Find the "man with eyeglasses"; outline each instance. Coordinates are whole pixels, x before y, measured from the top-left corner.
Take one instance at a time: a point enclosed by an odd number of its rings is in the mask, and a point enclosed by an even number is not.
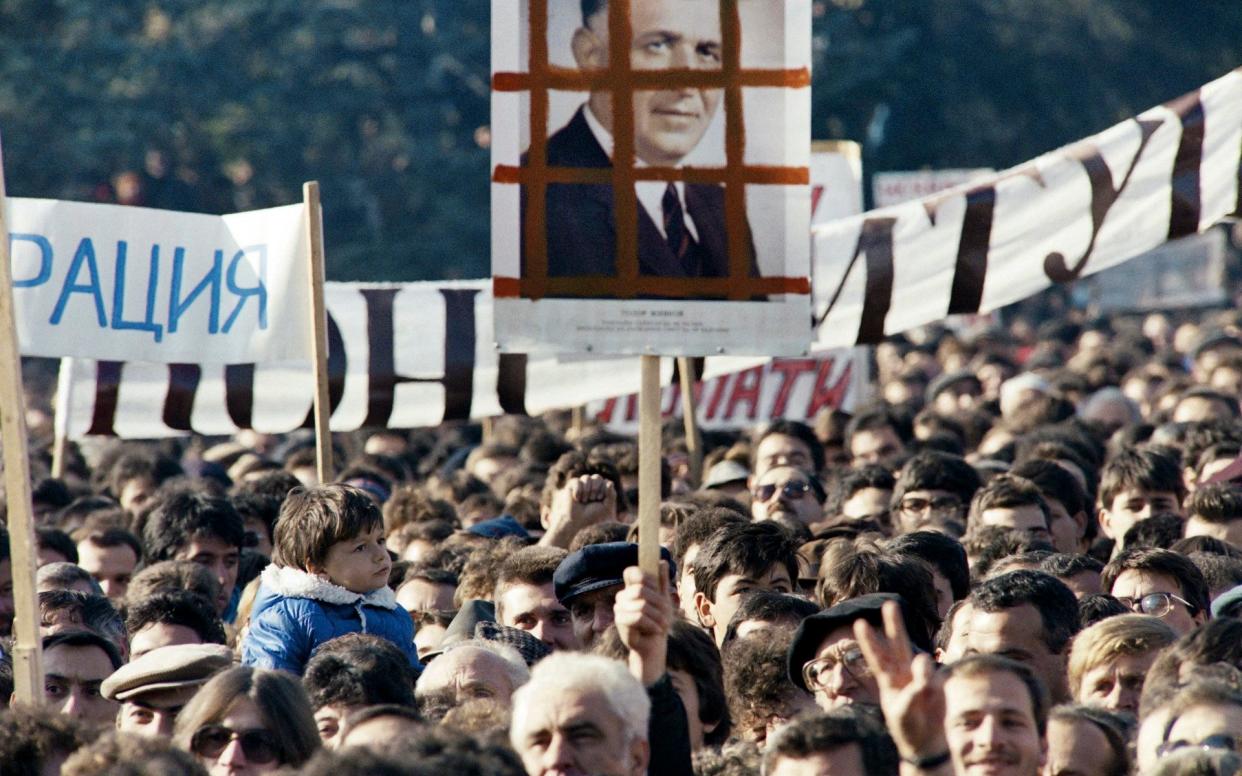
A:
[[[1210,602],[1208,586],[1202,572],[1186,557],[1170,550],[1150,548],[1137,548],[1123,552],[1106,565],[1101,575],[1102,587],[1136,613],[1159,617],[1181,637],[1208,619]]]
[[[1157,755],[1164,758],[1175,752],[1191,748],[1237,751],[1242,743],[1242,693],[1221,682],[1211,681],[1197,681],[1178,691],[1169,704],[1163,742],[1157,747]]]
[[[790,680],[798,687],[814,695],[816,704],[825,711],[851,704],[861,703],[879,706],[879,686],[868,666],[854,634],[854,621],[863,620],[882,628],[882,605],[888,601],[897,602],[908,621],[913,616],[899,595],[885,593],[877,593],[849,599],[804,620],[797,630],[787,655],[787,669]],[[906,632],[914,634],[925,633],[926,629],[913,622],[907,622]],[[915,647],[926,652],[931,652],[930,643],[913,643]]]
[[[755,522],[775,519],[784,516],[809,528],[823,520],[822,504],[825,498],[823,486],[805,470],[791,466],[778,466],[768,470],[757,478],[751,492],[752,496],[751,511]]]
[[[903,468],[893,492],[891,511],[895,532],[901,534],[922,530],[933,530],[961,536],[966,507],[981,484],[979,474],[960,456],[934,451],[924,451],[913,455]]]

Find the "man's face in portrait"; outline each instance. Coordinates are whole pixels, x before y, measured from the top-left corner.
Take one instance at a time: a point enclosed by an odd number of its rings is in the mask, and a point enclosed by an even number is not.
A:
[[[721,70],[722,53],[720,5],[718,0],[631,0],[631,24],[634,36],[630,48],[631,67],[636,70]],[[723,90],[686,87],[659,91],[636,91],[633,96],[634,136],[637,157],[648,165],[674,166],[699,145],[719,106]],[[580,69],[606,69],[609,64],[608,3],[604,2],[575,35],[573,42],[574,55]],[[611,96],[603,91],[591,94],[590,107],[601,124],[611,132],[615,131]]]

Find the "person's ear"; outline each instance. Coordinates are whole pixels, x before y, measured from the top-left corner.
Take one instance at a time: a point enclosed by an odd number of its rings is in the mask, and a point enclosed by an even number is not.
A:
[[[575,31],[571,44],[571,48],[576,64],[580,70],[601,70],[608,68],[609,60],[607,41],[595,32],[587,27],[581,27]]]
[[[1090,518],[1089,513],[1085,511],[1079,511],[1071,516],[1071,520],[1076,524],[1078,531],[1080,541],[1084,540],[1086,533],[1087,523]]]
[[[1111,525],[1111,516],[1108,510],[1101,507],[1098,512],[1098,520],[1101,531],[1106,537],[1118,541],[1122,538],[1114,536]]]
[[[713,628],[717,625],[713,613],[713,603],[703,592],[695,592],[694,607],[699,620],[699,624],[706,628]]]
[[[540,523],[544,530],[546,531],[550,529],[550,515],[551,511],[550,506],[542,504],[540,506]]]
[[[650,760],[650,750],[648,742],[644,737],[635,737],[630,746],[630,754],[632,766],[631,772],[632,776],[644,776],[647,772]]]

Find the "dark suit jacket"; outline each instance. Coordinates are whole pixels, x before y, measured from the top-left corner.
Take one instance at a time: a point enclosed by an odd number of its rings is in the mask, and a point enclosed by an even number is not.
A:
[[[616,276],[616,227],[612,185],[550,184],[547,190],[547,217],[548,277]],[[698,232],[699,272],[688,274],[645,209],[639,203],[638,246],[640,275],[663,277],[726,277],[729,273],[729,264],[723,187],[718,185],[685,184],[685,206]],[[547,150],[550,167],[611,168],[611,160],[597,141],[584,116],[585,105],[565,127],[550,136]],[[753,246],[749,263],[755,267]],[[523,224],[525,217],[525,193],[523,199]],[[523,268],[525,264],[525,249],[523,243]]]

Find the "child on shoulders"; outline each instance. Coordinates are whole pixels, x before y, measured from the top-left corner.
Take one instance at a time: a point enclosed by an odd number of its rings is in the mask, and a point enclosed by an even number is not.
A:
[[[414,667],[420,667],[413,639],[413,623],[408,613],[398,605],[394,592],[387,585],[392,562],[386,548],[382,513],[365,491],[345,485],[336,484],[293,490],[283,504],[274,532],[273,563],[264,570],[242,647],[242,664],[282,670],[301,675],[314,650],[322,643],[349,633],[362,632],[386,638],[401,649]]]

